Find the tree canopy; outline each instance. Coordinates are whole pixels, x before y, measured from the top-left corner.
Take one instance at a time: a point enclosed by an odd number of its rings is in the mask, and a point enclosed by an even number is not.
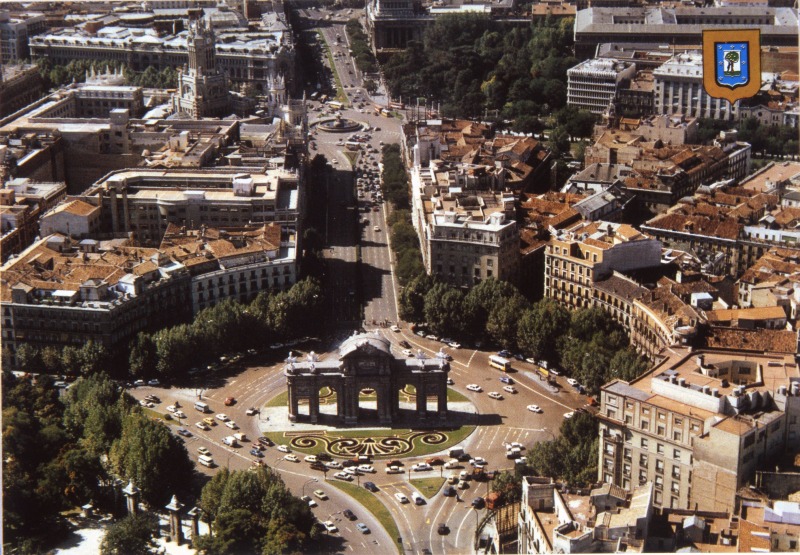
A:
[[[597,477],[598,443],[598,433],[597,422],[593,415],[583,412],[576,412],[573,417],[562,422],[559,436],[553,440],[534,443],[526,457],[526,464],[536,475],[550,477],[563,480],[574,485],[587,485],[595,482]]]

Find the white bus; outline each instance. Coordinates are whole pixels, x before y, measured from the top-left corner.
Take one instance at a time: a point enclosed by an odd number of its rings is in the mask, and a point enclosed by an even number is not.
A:
[[[327,101],[327,105],[334,109],[339,110],[341,110],[343,106],[343,103],[335,100]]]
[[[210,408],[209,408],[208,404],[199,401],[194,403],[194,408],[202,413],[206,413],[211,412]]]
[[[511,368],[511,363],[508,359],[495,355],[490,355],[489,358],[489,365],[500,370],[504,372],[508,372]]]

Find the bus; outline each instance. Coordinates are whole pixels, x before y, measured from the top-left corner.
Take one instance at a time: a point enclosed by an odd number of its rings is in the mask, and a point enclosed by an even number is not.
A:
[[[336,110],[341,110],[343,106],[343,103],[335,100],[327,101],[327,105]]]
[[[511,368],[511,363],[508,359],[495,355],[490,355],[489,358],[489,365],[500,370],[504,372],[508,372]]]

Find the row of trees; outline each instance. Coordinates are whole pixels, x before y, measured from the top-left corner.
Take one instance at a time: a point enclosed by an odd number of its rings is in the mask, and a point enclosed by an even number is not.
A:
[[[260,348],[269,343],[316,333],[321,325],[320,313],[323,299],[321,287],[314,279],[309,278],[297,283],[286,291],[261,293],[249,304],[226,300],[200,312],[192,323],[162,329],[154,334],[140,333],[133,342],[130,352],[129,367],[132,375],[143,377],[156,376],[168,380],[182,376],[192,367],[201,365],[210,359],[216,359],[222,354],[254,348]]]
[[[383,195],[392,205],[394,209],[407,209],[410,207],[409,200],[409,191],[408,178],[403,161],[401,156],[399,144],[393,144],[385,145],[382,149],[382,162],[383,166],[382,175],[382,189]]]
[[[378,68],[377,63],[369,43],[369,38],[364,31],[358,19],[350,19],[346,24],[345,28],[349,39],[350,49],[357,68],[363,73],[375,73]]]
[[[772,126],[763,125],[755,118],[745,118],[734,124],[730,121],[709,119],[700,119],[699,124],[698,138],[701,143],[709,143],[721,132],[735,127],[738,132],[738,139],[751,144],[753,153],[767,154],[772,156],[797,155],[800,150],[796,129],[786,126],[770,125]]]
[[[159,70],[152,66],[148,66],[143,72],[135,72],[128,66],[118,60],[72,60],[66,64],[54,64],[49,58],[38,58],[36,63],[48,89],[65,85],[75,82],[83,82],[87,72],[93,69],[98,73],[109,71],[122,70],[126,82],[131,85],[152,88],[175,88],[177,84],[177,70],[169,67]]]
[[[425,273],[421,255],[418,235],[411,222],[411,213],[405,209],[392,211],[387,220],[391,230],[391,245],[396,257],[395,272],[401,286],[406,286],[409,282]]]
[[[423,274],[411,280],[401,293],[399,303],[401,318],[414,322],[426,322],[429,329],[435,333],[471,341],[484,338],[501,347],[516,350],[525,356],[548,361],[582,382],[591,393],[597,393],[604,383],[614,378],[629,380],[641,374],[647,367],[647,361],[631,347],[626,330],[606,312],[599,308],[581,309],[572,313],[548,298],[532,304],[511,284],[493,279],[484,280],[465,294],[462,290]]]
[[[4,518],[4,540],[33,553],[58,536],[55,532],[62,530],[59,512],[92,502],[101,510],[114,510],[113,477],[131,480],[141,489],[142,500],[152,506],[163,506],[172,494],[188,497],[193,466],[183,443],[160,422],[147,418],[132,398],[118,389],[115,383],[103,374],[78,379],[61,399],[46,375],[35,382],[29,378],[18,378],[6,371],[3,375],[3,447],[5,460],[3,478]]]
[[[484,116],[487,111],[494,111],[503,119],[514,119],[521,116],[540,116],[552,113],[566,105],[566,70],[578,63],[572,54],[572,20],[548,21],[524,27],[497,21],[482,15],[451,15],[437,18],[426,30],[422,42],[413,42],[402,52],[392,57],[383,68],[392,97],[402,97],[411,101],[418,97],[442,103],[442,111],[445,116],[475,117]]]

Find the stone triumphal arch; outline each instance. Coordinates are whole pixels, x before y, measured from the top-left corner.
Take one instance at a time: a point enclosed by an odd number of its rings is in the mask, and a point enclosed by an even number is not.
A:
[[[338,356],[330,356],[321,361],[312,353],[303,361],[288,359],[284,371],[287,380],[289,413],[290,421],[306,420],[312,423],[320,422],[320,390],[326,387],[336,393],[338,422],[347,425],[359,423],[359,393],[365,389],[373,389],[377,397],[377,416],[379,423],[389,425],[397,422],[400,415],[400,402],[401,390],[410,385],[416,389],[416,415],[418,419],[427,422],[444,422],[447,417],[447,377],[450,369],[448,361],[438,358],[428,358],[421,354],[412,358],[397,358],[392,354],[390,341],[377,334],[367,333],[351,336],[342,343],[338,351]],[[308,400],[309,416],[299,414],[298,407],[300,399]],[[437,410],[430,413],[427,408],[427,399],[432,396],[437,397]]]

